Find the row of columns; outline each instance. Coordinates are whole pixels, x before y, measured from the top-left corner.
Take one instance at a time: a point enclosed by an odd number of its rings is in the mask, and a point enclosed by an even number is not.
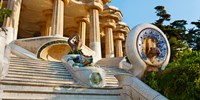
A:
[[[102,24],[101,24],[103,28],[105,36],[105,56],[106,58],[115,57],[123,57],[122,42],[123,41],[125,40],[124,35],[125,33],[126,35],[129,31],[129,29],[127,25],[121,22],[122,16],[121,12],[115,7],[110,6],[106,6],[105,5],[104,10],[101,14],[101,20]]]
[[[126,26],[128,25],[124,24],[118,23],[116,26],[112,25],[112,26],[110,25],[104,28],[105,32],[104,30],[105,36],[105,56],[106,58],[117,57],[122,57],[124,56],[123,51],[124,53],[123,49],[122,45],[123,45],[122,43],[125,39],[125,35],[131,30]]]
[[[87,4],[86,8],[89,12],[89,19],[84,17],[76,18],[77,24],[78,22],[79,27],[78,34],[79,32],[83,44],[85,44],[86,36],[86,26],[89,21],[90,33],[90,45],[89,43],[90,48],[96,52],[94,56],[94,61],[97,61],[101,59],[101,51],[100,30],[100,21],[99,16],[102,16],[104,20],[101,24],[104,30],[105,36],[105,45],[106,57],[114,57],[114,43],[115,45],[116,53],[116,57],[118,57],[123,56],[122,47],[122,42],[125,38],[119,38],[122,37],[122,33],[117,33],[121,31],[115,29],[117,28],[116,23],[117,23],[121,20],[120,16],[118,16],[109,12],[110,10],[106,10],[104,11],[103,5],[101,2],[95,1],[91,1],[91,2]],[[45,9],[44,14],[46,17],[46,22],[39,23],[43,28],[42,36],[63,36],[64,24],[64,4],[68,4],[69,0],[52,0],[53,5],[54,3],[53,10],[46,10]],[[10,32],[13,33],[12,37],[10,41],[17,39],[17,35],[19,20],[20,13],[22,0],[8,0],[8,8],[12,10],[12,15],[11,17],[6,19],[4,23],[4,27],[12,27],[15,32]]]

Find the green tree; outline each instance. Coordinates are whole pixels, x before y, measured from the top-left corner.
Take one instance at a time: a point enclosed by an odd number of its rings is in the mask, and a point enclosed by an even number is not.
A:
[[[158,91],[169,98],[171,100],[200,100],[200,69],[200,51],[184,51],[182,55],[178,58],[170,63],[165,70],[158,72],[153,72],[147,76],[144,80],[144,81],[154,89]]]
[[[190,29],[189,30],[187,34],[185,34],[185,39],[189,45],[189,46],[195,50],[200,50],[200,20],[196,21],[198,22],[192,22],[190,23],[196,26]]]
[[[170,19],[171,15],[167,13],[164,6],[157,6],[154,8],[156,11],[156,15],[160,17],[158,18],[160,19],[156,20],[155,24],[162,25],[164,21],[170,21]]]
[[[4,18],[12,16],[11,15],[12,11],[8,9],[2,7],[3,1],[4,0],[1,0],[0,3],[0,24],[1,28],[0,26],[1,30],[6,31],[2,26],[3,24]]]
[[[186,31],[187,31],[185,26],[187,23],[187,21],[183,20],[177,20],[173,22],[168,25],[164,25],[163,22],[166,21],[170,21],[170,19],[171,15],[166,12],[168,11],[166,11],[164,6],[157,6],[154,8],[156,11],[156,15],[160,18],[154,23],[152,23],[158,27],[164,32],[168,39],[171,47],[171,61],[180,55],[180,51],[185,50],[183,49],[187,49],[187,45],[184,42],[183,33],[184,35]]]

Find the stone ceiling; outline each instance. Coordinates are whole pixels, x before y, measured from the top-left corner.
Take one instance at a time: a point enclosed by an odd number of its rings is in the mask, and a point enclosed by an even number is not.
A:
[[[19,29],[19,37],[23,38],[28,37],[32,37],[34,33],[39,32],[41,27],[41,25],[40,27],[41,22],[46,22],[46,17],[44,13],[45,10],[53,9],[53,5],[51,0],[23,0],[22,5],[20,16]],[[64,14],[65,14],[64,21],[64,29],[72,27],[78,27],[78,25],[75,21],[74,18],[84,16],[88,16],[88,12],[85,8],[85,3],[81,2],[77,0],[70,0],[69,4],[65,5],[65,9]]]

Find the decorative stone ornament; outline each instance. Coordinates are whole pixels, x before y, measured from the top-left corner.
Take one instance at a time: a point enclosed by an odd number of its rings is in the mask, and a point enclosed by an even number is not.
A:
[[[98,72],[95,72],[91,73],[89,77],[90,81],[90,84],[92,84],[92,86],[97,87],[101,87],[103,83],[102,82],[102,78],[100,73]]]
[[[132,67],[130,71],[135,75],[139,77],[142,77],[146,71],[158,71],[161,67],[161,69],[165,69],[169,61],[170,57],[170,47],[167,39],[163,32],[158,28],[155,26],[151,24],[140,24],[133,28],[131,32],[128,35],[126,41],[126,50],[127,56],[130,61],[132,65]]]
[[[83,85],[89,86],[92,87],[104,87],[105,85],[105,75],[106,75],[104,70],[96,65],[92,64],[93,60],[92,56],[88,56],[83,54],[83,53],[80,49],[82,45],[82,44],[78,35],[76,33],[69,38],[68,43],[70,46],[72,50],[69,55],[64,56],[62,60],[63,62],[69,70],[73,73],[74,77],[76,77],[77,81]]]
[[[80,57],[80,55],[78,54],[69,54],[65,56],[64,56],[62,60],[62,61],[66,67],[72,74],[75,80],[81,84],[86,86],[93,87],[104,87],[106,85],[106,81],[105,79],[106,75],[105,71],[101,68],[95,65],[85,65],[81,63],[77,63],[74,58]]]

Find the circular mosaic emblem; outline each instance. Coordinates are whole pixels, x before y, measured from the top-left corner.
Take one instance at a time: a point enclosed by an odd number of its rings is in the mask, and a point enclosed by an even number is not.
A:
[[[95,72],[92,73],[92,75],[91,73],[89,77],[91,85],[95,86],[99,86],[102,82],[102,78],[100,74],[101,73]]]
[[[168,51],[167,42],[162,34],[158,31],[152,28],[145,28],[147,29],[143,29],[139,34],[137,38],[137,49],[141,58],[148,64],[150,65],[154,65],[156,66],[160,65],[165,61],[168,54]]]
[[[142,24],[135,26],[128,35],[126,39],[126,54],[129,60],[133,66],[138,66],[138,67],[134,69],[141,69],[145,70],[147,65],[150,69],[150,67],[154,67],[156,68],[152,68],[156,70],[158,68],[165,69],[169,61],[170,57],[170,46],[166,37],[164,33],[157,27],[151,24]]]

